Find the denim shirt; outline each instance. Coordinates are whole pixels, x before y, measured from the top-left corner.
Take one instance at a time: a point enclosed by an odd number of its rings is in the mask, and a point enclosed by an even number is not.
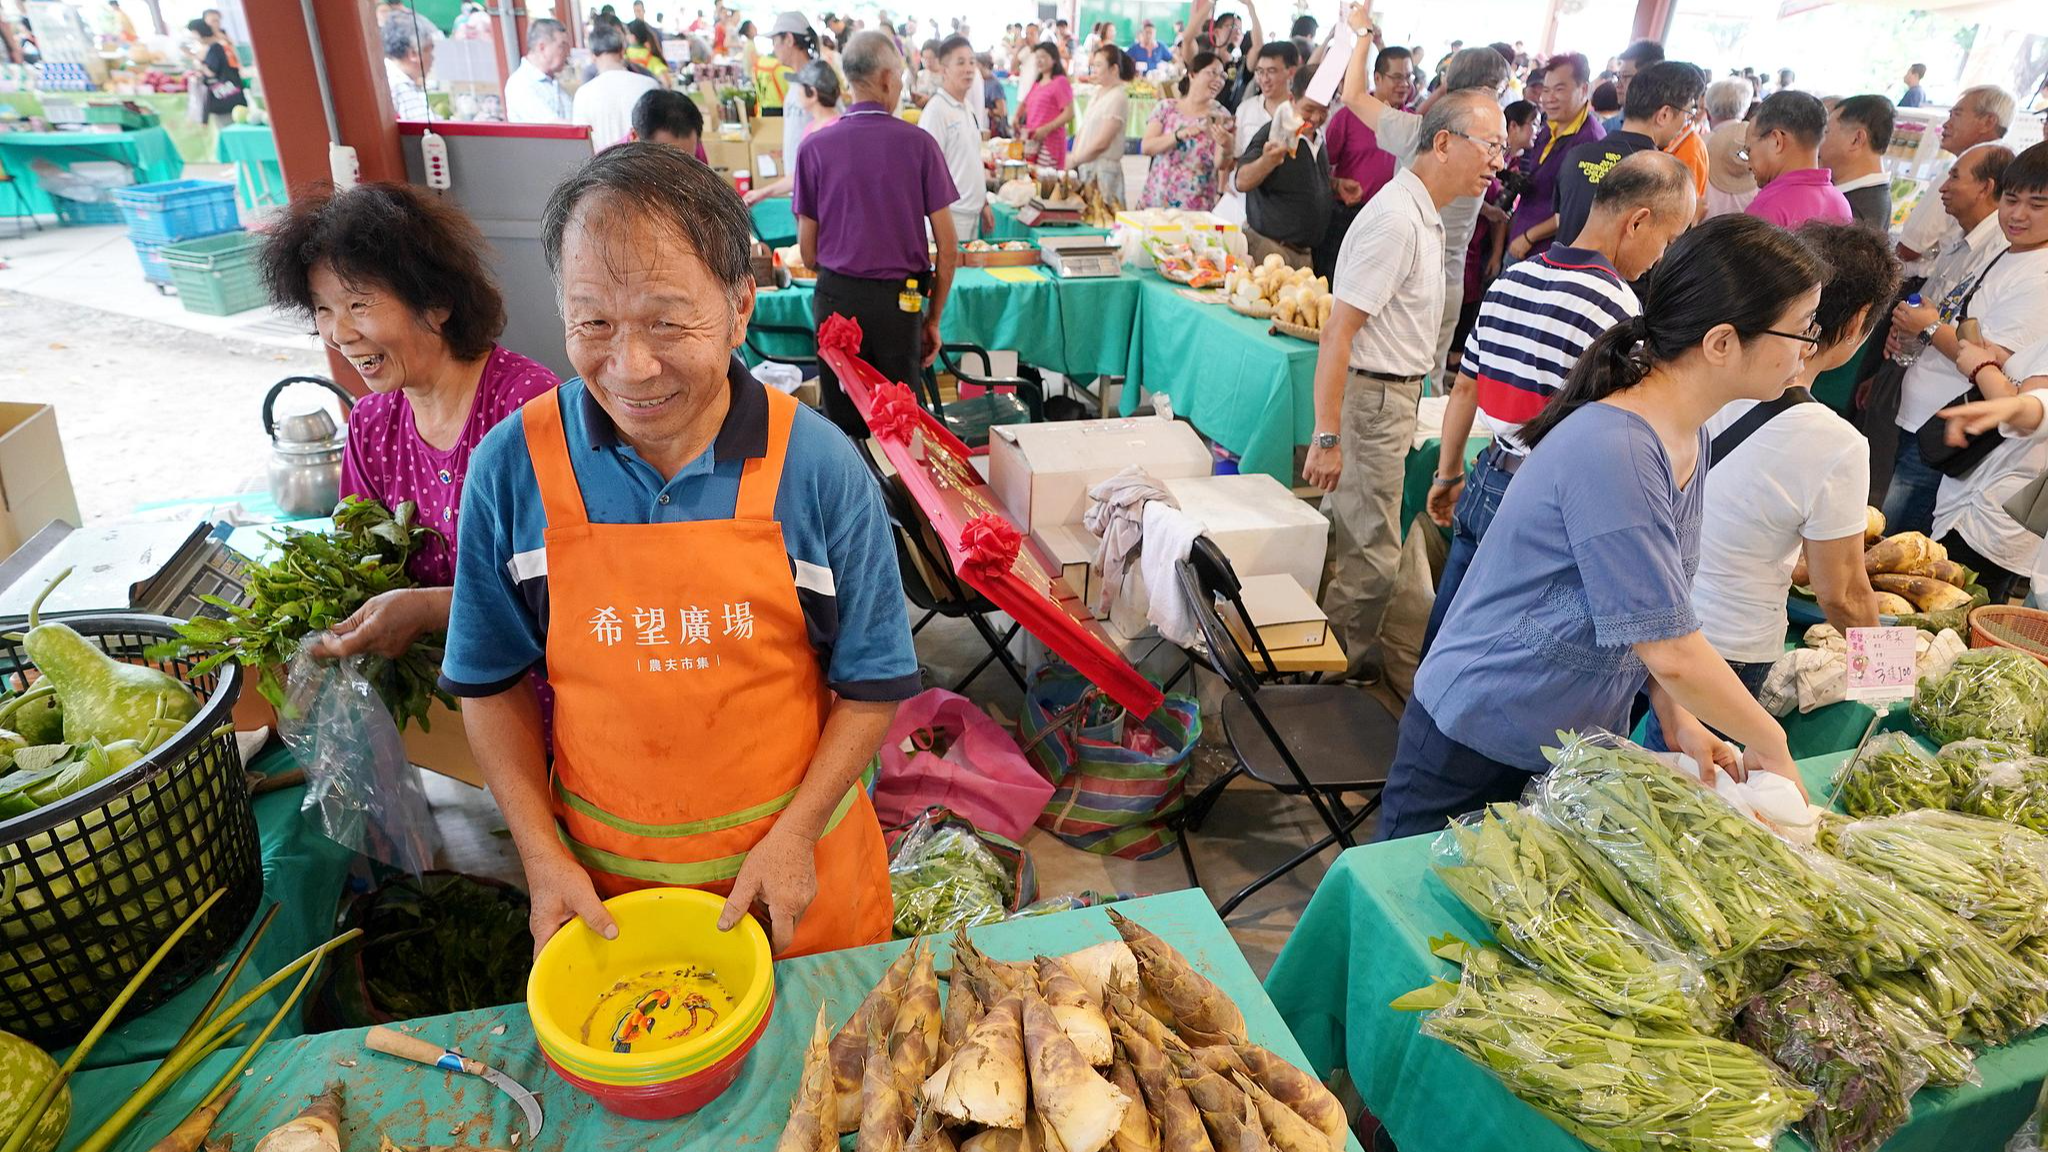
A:
[[[1546,767],[1540,750],[1560,729],[1625,731],[1632,702],[1648,676],[1632,645],[1681,637],[1700,629],[1689,600],[1697,564],[1709,439],[1702,429],[1698,464],[1686,488],[1679,489],[1663,446],[1646,420],[1621,408],[1596,402],[1573,413],[1544,439],[1510,485],[1416,681],[1416,695],[1444,734],[1492,759],[1534,772]]]

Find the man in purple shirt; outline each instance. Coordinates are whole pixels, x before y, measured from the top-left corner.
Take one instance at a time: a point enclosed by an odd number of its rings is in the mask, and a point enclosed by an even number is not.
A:
[[[1604,139],[1607,131],[1590,112],[1590,65],[1581,53],[1564,53],[1551,57],[1540,69],[1541,104],[1544,120],[1528,155],[1528,182],[1510,219],[1507,255],[1511,263],[1542,252],[1550,246],[1558,229],[1555,195],[1559,174],[1571,149],[1579,144]]]
[[[1324,147],[1329,159],[1334,205],[1324,241],[1316,247],[1312,264],[1317,274],[1331,277],[1345,235],[1361,209],[1395,174],[1399,159],[1379,145],[1376,133],[1340,102],[1332,109],[1325,131]],[[1390,108],[1405,108],[1415,90],[1415,65],[1409,49],[1397,45],[1380,51],[1374,62],[1373,95]]]
[[[1819,149],[1827,127],[1828,112],[1820,100],[1804,92],[1783,89],[1764,100],[1748,128],[1746,158],[1760,190],[1745,211],[1789,230],[1809,220],[1840,224],[1853,223],[1853,212],[1843,193],[1834,186],[1830,172],[1820,162]]]
[[[909,385],[933,358],[939,345],[939,324],[957,260],[956,232],[948,207],[960,198],[939,146],[929,134],[892,114],[901,96],[904,61],[892,38],[878,31],[863,31],[850,38],[841,60],[853,101],[838,121],[809,135],[796,161],[792,201],[803,264],[818,271],[813,300],[813,319],[820,325],[834,313],[858,320],[863,335],[859,354],[886,377]],[[867,436],[866,426],[827,365],[818,365],[826,415],[856,440]],[[926,223],[938,251],[934,270],[927,250]]]

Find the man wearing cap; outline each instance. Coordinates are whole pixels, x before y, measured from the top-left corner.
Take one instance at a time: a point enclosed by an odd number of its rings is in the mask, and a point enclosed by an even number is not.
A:
[[[1142,73],[1147,73],[1168,61],[1172,55],[1171,48],[1158,40],[1156,26],[1152,20],[1146,19],[1141,24],[1137,42],[1128,48],[1127,53]]]
[[[943,153],[930,135],[891,114],[902,94],[904,61],[891,36],[864,30],[850,39],[841,57],[853,101],[838,121],[810,135],[797,157],[792,201],[803,264],[818,270],[812,310],[819,326],[834,313],[858,320],[863,335],[858,354],[890,380],[911,383],[937,352],[940,320],[957,258],[957,234],[950,209],[960,197]],[[830,369],[819,364],[826,413],[849,435],[864,439],[867,428]],[[936,269],[928,256],[925,222],[938,252]]]

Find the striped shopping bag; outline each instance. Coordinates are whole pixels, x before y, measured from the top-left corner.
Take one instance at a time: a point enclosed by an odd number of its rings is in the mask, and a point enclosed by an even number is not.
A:
[[[1028,692],[1020,729],[1025,752],[1056,789],[1035,823],[1072,846],[1096,853],[1145,860],[1173,850],[1180,834],[1169,822],[1183,805],[1188,758],[1200,735],[1199,705],[1193,696],[1170,693],[1153,716],[1136,722],[1071,667],[1055,664],[1042,669]]]

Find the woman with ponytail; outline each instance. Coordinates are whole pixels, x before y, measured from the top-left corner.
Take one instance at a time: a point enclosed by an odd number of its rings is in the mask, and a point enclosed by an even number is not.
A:
[[[1773,400],[1792,382],[1820,337],[1814,326],[1825,265],[1796,237],[1754,217],[1729,216],[1712,219],[1673,243],[1652,275],[1643,315],[1609,329],[1581,357],[1563,387],[1519,435],[1531,447],[1416,678],[1383,799],[1378,839],[1437,832],[1450,817],[1519,797],[1560,730],[1626,732],[1633,700],[1645,687],[1671,745],[1701,763],[1733,772],[1768,770],[1798,781],[1783,732],[1706,640],[1691,607],[1690,586],[1698,561],[1704,479],[1709,463],[1708,419],[1732,400]],[[1741,760],[1707,725],[1746,746]]]

